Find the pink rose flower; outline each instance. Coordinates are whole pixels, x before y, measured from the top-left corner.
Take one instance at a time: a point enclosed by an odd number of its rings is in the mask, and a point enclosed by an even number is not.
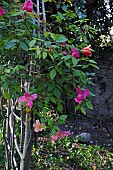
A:
[[[6,15],[6,11],[1,8],[3,7],[0,7],[0,16],[4,15],[5,13]]]
[[[34,130],[36,132],[42,131],[44,128],[45,124],[44,123],[40,123],[40,121],[38,120],[35,121],[37,122],[33,124]]]
[[[76,48],[72,48],[70,52],[70,56],[71,55],[76,58],[80,58],[80,54]]]
[[[76,102],[80,104],[85,98],[86,100],[86,97],[90,95],[90,91],[87,89],[86,88],[83,92],[80,88],[76,88],[76,91],[78,95],[77,96],[75,99]]]
[[[56,135],[52,135],[51,137],[52,141],[55,141],[59,138],[63,138],[67,136],[71,135],[69,131],[64,131],[60,130],[58,131],[57,131]]]
[[[31,109],[33,106],[33,101],[36,100],[37,96],[37,94],[33,94],[31,95],[27,92],[26,92],[23,94],[25,95],[19,98],[19,102],[26,102],[26,105],[30,107]]]
[[[27,11],[28,12],[32,12],[33,10],[33,4],[32,0],[30,0],[26,1],[22,6],[22,9]]]

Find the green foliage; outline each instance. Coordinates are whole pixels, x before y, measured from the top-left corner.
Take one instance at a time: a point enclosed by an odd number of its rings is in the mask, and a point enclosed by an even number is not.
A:
[[[58,141],[54,143],[48,140],[48,137],[45,136],[42,141],[39,138],[38,143],[38,149],[35,149],[33,146],[32,155],[32,165],[40,170],[43,169],[53,169],[53,168],[57,170],[70,169],[72,168],[77,169],[82,169],[91,170],[95,168],[96,169],[102,169],[109,170],[113,168],[113,156],[112,152],[109,151],[103,147],[97,146],[92,146],[83,144],[79,144],[74,138],[71,138],[67,137],[63,139],[59,139]]]
[[[98,68],[96,62],[91,58],[85,57],[82,53],[82,48],[89,45],[89,41],[95,33],[95,29],[91,27],[87,24],[88,19],[85,19],[85,15],[80,12],[79,8],[70,8],[71,1],[62,4],[62,8],[58,7],[59,11],[52,14],[46,24],[47,31],[44,36],[42,30],[40,30],[40,39],[36,29],[37,27],[37,17],[38,17],[35,13],[31,13],[21,10],[21,4],[15,1],[10,8],[8,3],[5,3],[3,7],[7,10],[7,14],[0,18],[0,28],[1,26],[0,35],[0,44],[1,42],[0,52],[1,56],[0,61],[0,83],[1,91],[5,99],[18,99],[22,94],[21,89],[23,88],[26,92],[26,82],[30,82],[30,93],[38,93],[38,100],[34,103],[32,112],[38,116],[39,116],[40,120],[45,123],[47,127],[51,129],[53,135],[59,129],[54,124],[58,123],[63,124],[67,116],[67,112],[64,111],[65,101],[67,97],[74,100],[77,94],[76,94],[75,90],[78,86],[83,89],[87,88],[89,85],[93,85],[93,78],[94,74],[90,70],[93,68]],[[86,100],[81,103],[80,106],[76,106],[75,110],[81,110],[82,113],[86,114],[86,106],[90,109],[94,109],[90,101],[93,96],[89,96]],[[81,58],[76,58],[71,55],[70,52],[72,48],[76,48],[80,54]],[[43,28],[43,23],[41,22],[39,27]],[[66,41],[66,46],[61,44]],[[64,50],[67,54],[65,55],[63,54]],[[51,114],[53,116],[47,116]],[[78,11],[79,13],[79,19],[78,16]]]

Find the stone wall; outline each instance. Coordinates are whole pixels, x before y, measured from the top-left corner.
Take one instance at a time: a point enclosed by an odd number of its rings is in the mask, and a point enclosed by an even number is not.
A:
[[[94,112],[95,112],[97,116],[98,114],[105,115],[112,117],[113,117],[113,53],[111,56],[105,57],[101,57],[97,59],[98,67],[99,65],[99,70],[95,70],[96,75],[95,80],[96,87],[95,85],[94,89],[94,93],[97,95],[94,98],[93,102],[94,106]]]

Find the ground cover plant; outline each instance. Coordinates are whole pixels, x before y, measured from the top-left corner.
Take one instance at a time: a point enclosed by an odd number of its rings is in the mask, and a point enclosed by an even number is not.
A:
[[[93,145],[81,144],[74,138],[74,134],[72,138],[67,137],[64,139],[60,139],[55,143],[48,141],[48,137],[39,137],[38,140],[38,149],[33,148],[32,153],[32,165],[34,168],[34,164],[36,168],[34,169],[52,169],[50,170],[57,169],[66,169],[66,170],[70,169],[78,170],[76,169],[83,170],[91,170],[102,169],[109,170],[113,168],[113,156],[112,152],[111,152],[104,147],[102,146]]]
[[[11,2],[3,1],[1,2],[0,13],[0,52],[1,56],[0,61],[0,89],[1,99],[0,97],[1,106],[2,124],[3,122],[2,135],[4,140],[6,155],[6,170],[12,169],[29,170],[31,159],[31,153],[32,155],[32,159],[44,160],[40,155],[38,148],[43,147],[39,141],[39,136],[42,136],[43,139],[49,141],[49,146],[54,148],[52,141],[55,142],[60,141],[60,147],[65,148],[72,143],[67,141],[71,135],[70,129],[60,129],[70,113],[66,107],[69,103],[67,102],[72,100],[74,113],[79,110],[84,114],[86,114],[86,108],[93,110],[93,106],[91,100],[94,96],[92,86],[94,86],[93,79],[95,75],[92,69],[94,68],[98,69],[97,63],[93,59],[93,52],[97,52],[91,48],[90,41],[96,32],[94,28],[88,25],[86,16],[82,13],[78,15],[79,6],[73,10],[71,1],[56,3],[57,12],[55,14],[51,9],[54,2],[44,1],[33,1],[29,0],[24,2],[18,1]],[[70,163],[65,166],[71,166],[71,161],[73,162],[74,156],[79,162],[79,164],[86,168],[84,161],[84,156],[77,156],[77,153],[71,152],[71,147],[69,150],[69,159]],[[49,152],[49,159],[56,164],[56,161],[61,167],[61,161],[65,162],[62,156],[54,160],[53,155]],[[44,167],[41,166],[37,168],[52,168],[48,164],[48,162],[44,162]],[[46,17],[45,7],[48,8]],[[86,156],[84,151],[83,154],[88,159],[86,153]],[[48,3],[53,4],[48,7]],[[45,149],[44,154],[46,151],[46,147]],[[70,161],[71,156],[72,160]],[[65,152],[67,154],[66,149]]]

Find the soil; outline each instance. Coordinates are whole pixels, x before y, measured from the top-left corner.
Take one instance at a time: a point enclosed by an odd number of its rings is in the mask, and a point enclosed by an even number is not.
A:
[[[92,134],[91,135],[91,140],[88,144],[92,145],[109,146],[112,148],[113,148],[113,118],[109,117],[105,116],[107,117],[95,115],[88,115],[86,116],[82,114],[79,114],[77,115],[72,119],[71,117],[70,123],[71,122],[73,123],[71,131],[74,134],[72,135],[77,135],[84,132]],[[71,128],[71,125],[70,126]]]

